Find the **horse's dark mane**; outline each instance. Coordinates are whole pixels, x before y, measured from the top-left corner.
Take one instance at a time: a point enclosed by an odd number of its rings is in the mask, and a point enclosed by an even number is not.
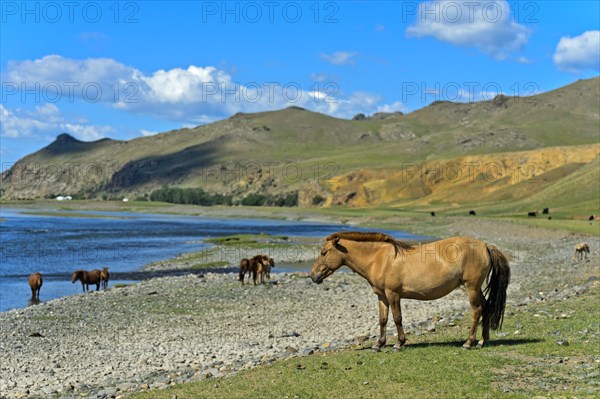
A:
[[[395,238],[387,234],[375,232],[353,232],[350,231],[346,232],[338,232],[330,235],[325,239],[328,241],[335,239],[343,239],[360,242],[383,242],[388,243],[393,245],[395,250],[396,254],[401,251],[413,249],[414,245],[404,242],[396,240]]]

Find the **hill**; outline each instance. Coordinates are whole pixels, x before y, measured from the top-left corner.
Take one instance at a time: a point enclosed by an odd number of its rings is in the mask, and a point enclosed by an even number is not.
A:
[[[340,119],[294,107],[276,111],[248,114],[237,114],[228,119],[190,129],[182,129],[126,141],[105,139],[94,142],[81,142],[63,133],[50,145],[22,159],[2,175],[1,196],[5,199],[26,199],[71,194],[85,198],[118,197],[142,197],[161,187],[201,188],[207,192],[230,196],[234,204],[249,194],[280,195],[297,191],[300,205],[310,207],[314,203],[326,205],[375,206],[381,204],[426,206],[437,203],[462,204],[468,199],[521,201],[546,192],[553,198],[561,198],[563,192],[573,192],[569,176],[582,179],[595,169],[585,166],[597,157],[600,138],[600,76],[531,97],[508,97],[501,95],[489,101],[466,103],[437,102],[409,114],[394,113],[350,120]],[[470,170],[478,176],[472,180],[445,176],[407,177],[417,168],[428,170],[436,167],[446,174],[456,162],[464,173],[476,163],[488,166],[498,162],[499,169],[517,168],[518,180],[497,176],[490,180],[491,169]],[[539,178],[537,184],[523,185],[529,175]],[[596,193],[592,192],[581,200],[590,201]]]

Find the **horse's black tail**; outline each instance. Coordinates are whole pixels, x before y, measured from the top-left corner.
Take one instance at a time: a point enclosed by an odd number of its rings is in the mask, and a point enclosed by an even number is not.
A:
[[[488,325],[494,330],[501,329],[503,320],[506,300],[506,293],[510,278],[510,270],[508,260],[494,245],[486,244],[490,260],[490,274],[488,284],[484,292],[487,298],[486,305],[483,310],[483,323]]]

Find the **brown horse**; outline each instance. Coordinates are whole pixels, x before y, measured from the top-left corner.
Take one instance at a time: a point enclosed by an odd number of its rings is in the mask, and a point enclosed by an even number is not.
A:
[[[247,273],[252,275],[254,285],[258,284],[257,283],[257,276],[260,269],[264,268],[263,258],[262,255],[257,255],[249,259],[245,258],[240,261],[239,281],[244,285],[244,280],[246,272]]]
[[[83,292],[89,291],[89,284],[96,284],[96,290],[99,291],[101,280],[101,270],[95,269],[91,271],[79,270],[73,272],[72,277],[72,283],[74,283],[78,280],[80,280],[82,285]]]
[[[481,347],[489,338],[489,328],[496,330],[501,328],[506,300],[506,292],[510,277],[510,269],[507,259],[495,246],[467,237],[455,237],[421,245],[412,245],[398,241],[388,235],[380,233],[340,232],[329,235],[311,271],[312,282],[319,284],[344,264],[368,281],[379,300],[379,314],[380,336],[373,349],[378,351],[386,342],[386,326],[390,304],[398,333],[398,342],[394,347],[395,351],[401,349],[406,340],[402,324],[401,298],[424,300],[431,300],[441,298],[460,286],[465,287],[472,310],[472,321],[469,337],[462,347],[469,349],[476,340],[476,333],[480,318],[482,318],[482,338],[476,346]],[[482,285],[487,278],[487,287],[482,291]]]
[[[580,260],[583,260],[585,255],[585,259],[587,259],[589,252],[590,254],[590,249],[587,243],[579,243],[575,245],[575,251],[573,257],[577,257],[579,261]]]
[[[108,267],[104,267],[101,271],[101,280],[104,291],[105,290],[108,288],[108,284],[110,276],[109,269]]]
[[[32,300],[39,300],[39,299],[41,288],[43,284],[42,274],[38,272],[34,273],[29,276],[29,285],[31,289],[32,297],[31,295]]]

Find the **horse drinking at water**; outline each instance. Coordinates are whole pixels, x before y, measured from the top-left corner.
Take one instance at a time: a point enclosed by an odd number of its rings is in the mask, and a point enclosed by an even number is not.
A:
[[[401,349],[406,340],[402,324],[401,298],[424,300],[438,299],[448,294],[461,285],[465,287],[472,310],[472,321],[469,336],[463,347],[469,349],[476,340],[476,332],[480,318],[482,318],[482,338],[476,346],[481,347],[489,338],[489,328],[496,330],[501,328],[505,308],[506,292],[510,277],[510,271],[508,262],[504,255],[494,246],[468,237],[455,237],[421,245],[412,245],[399,241],[388,235],[380,233],[338,232],[327,237],[324,245],[311,271],[312,282],[319,284],[342,266],[347,266],[368,281],[379,300],[379,314],[380,336],[373,349],[379,351],[386,342],[386,327],[390,304],[398,333],[398,342],[394,347],[395,351]],[[482,286],[487,277],[488,283],[483,291]]]
[[[73,272],[72,277],[72,283],[74,283],[78,280],[80,280],[82,285],[83,292],[89,291],[89,284],[96,284],[96,290],[99,291],[101,280],[101,270],[95,269],[91,271],[80,270]]]
[[[34,273],[29,276],[29,285],[31,289],[32,297],[31,297],[34,301],[39,299],[41,288],[43,284],[42,274],[38,272]]]

